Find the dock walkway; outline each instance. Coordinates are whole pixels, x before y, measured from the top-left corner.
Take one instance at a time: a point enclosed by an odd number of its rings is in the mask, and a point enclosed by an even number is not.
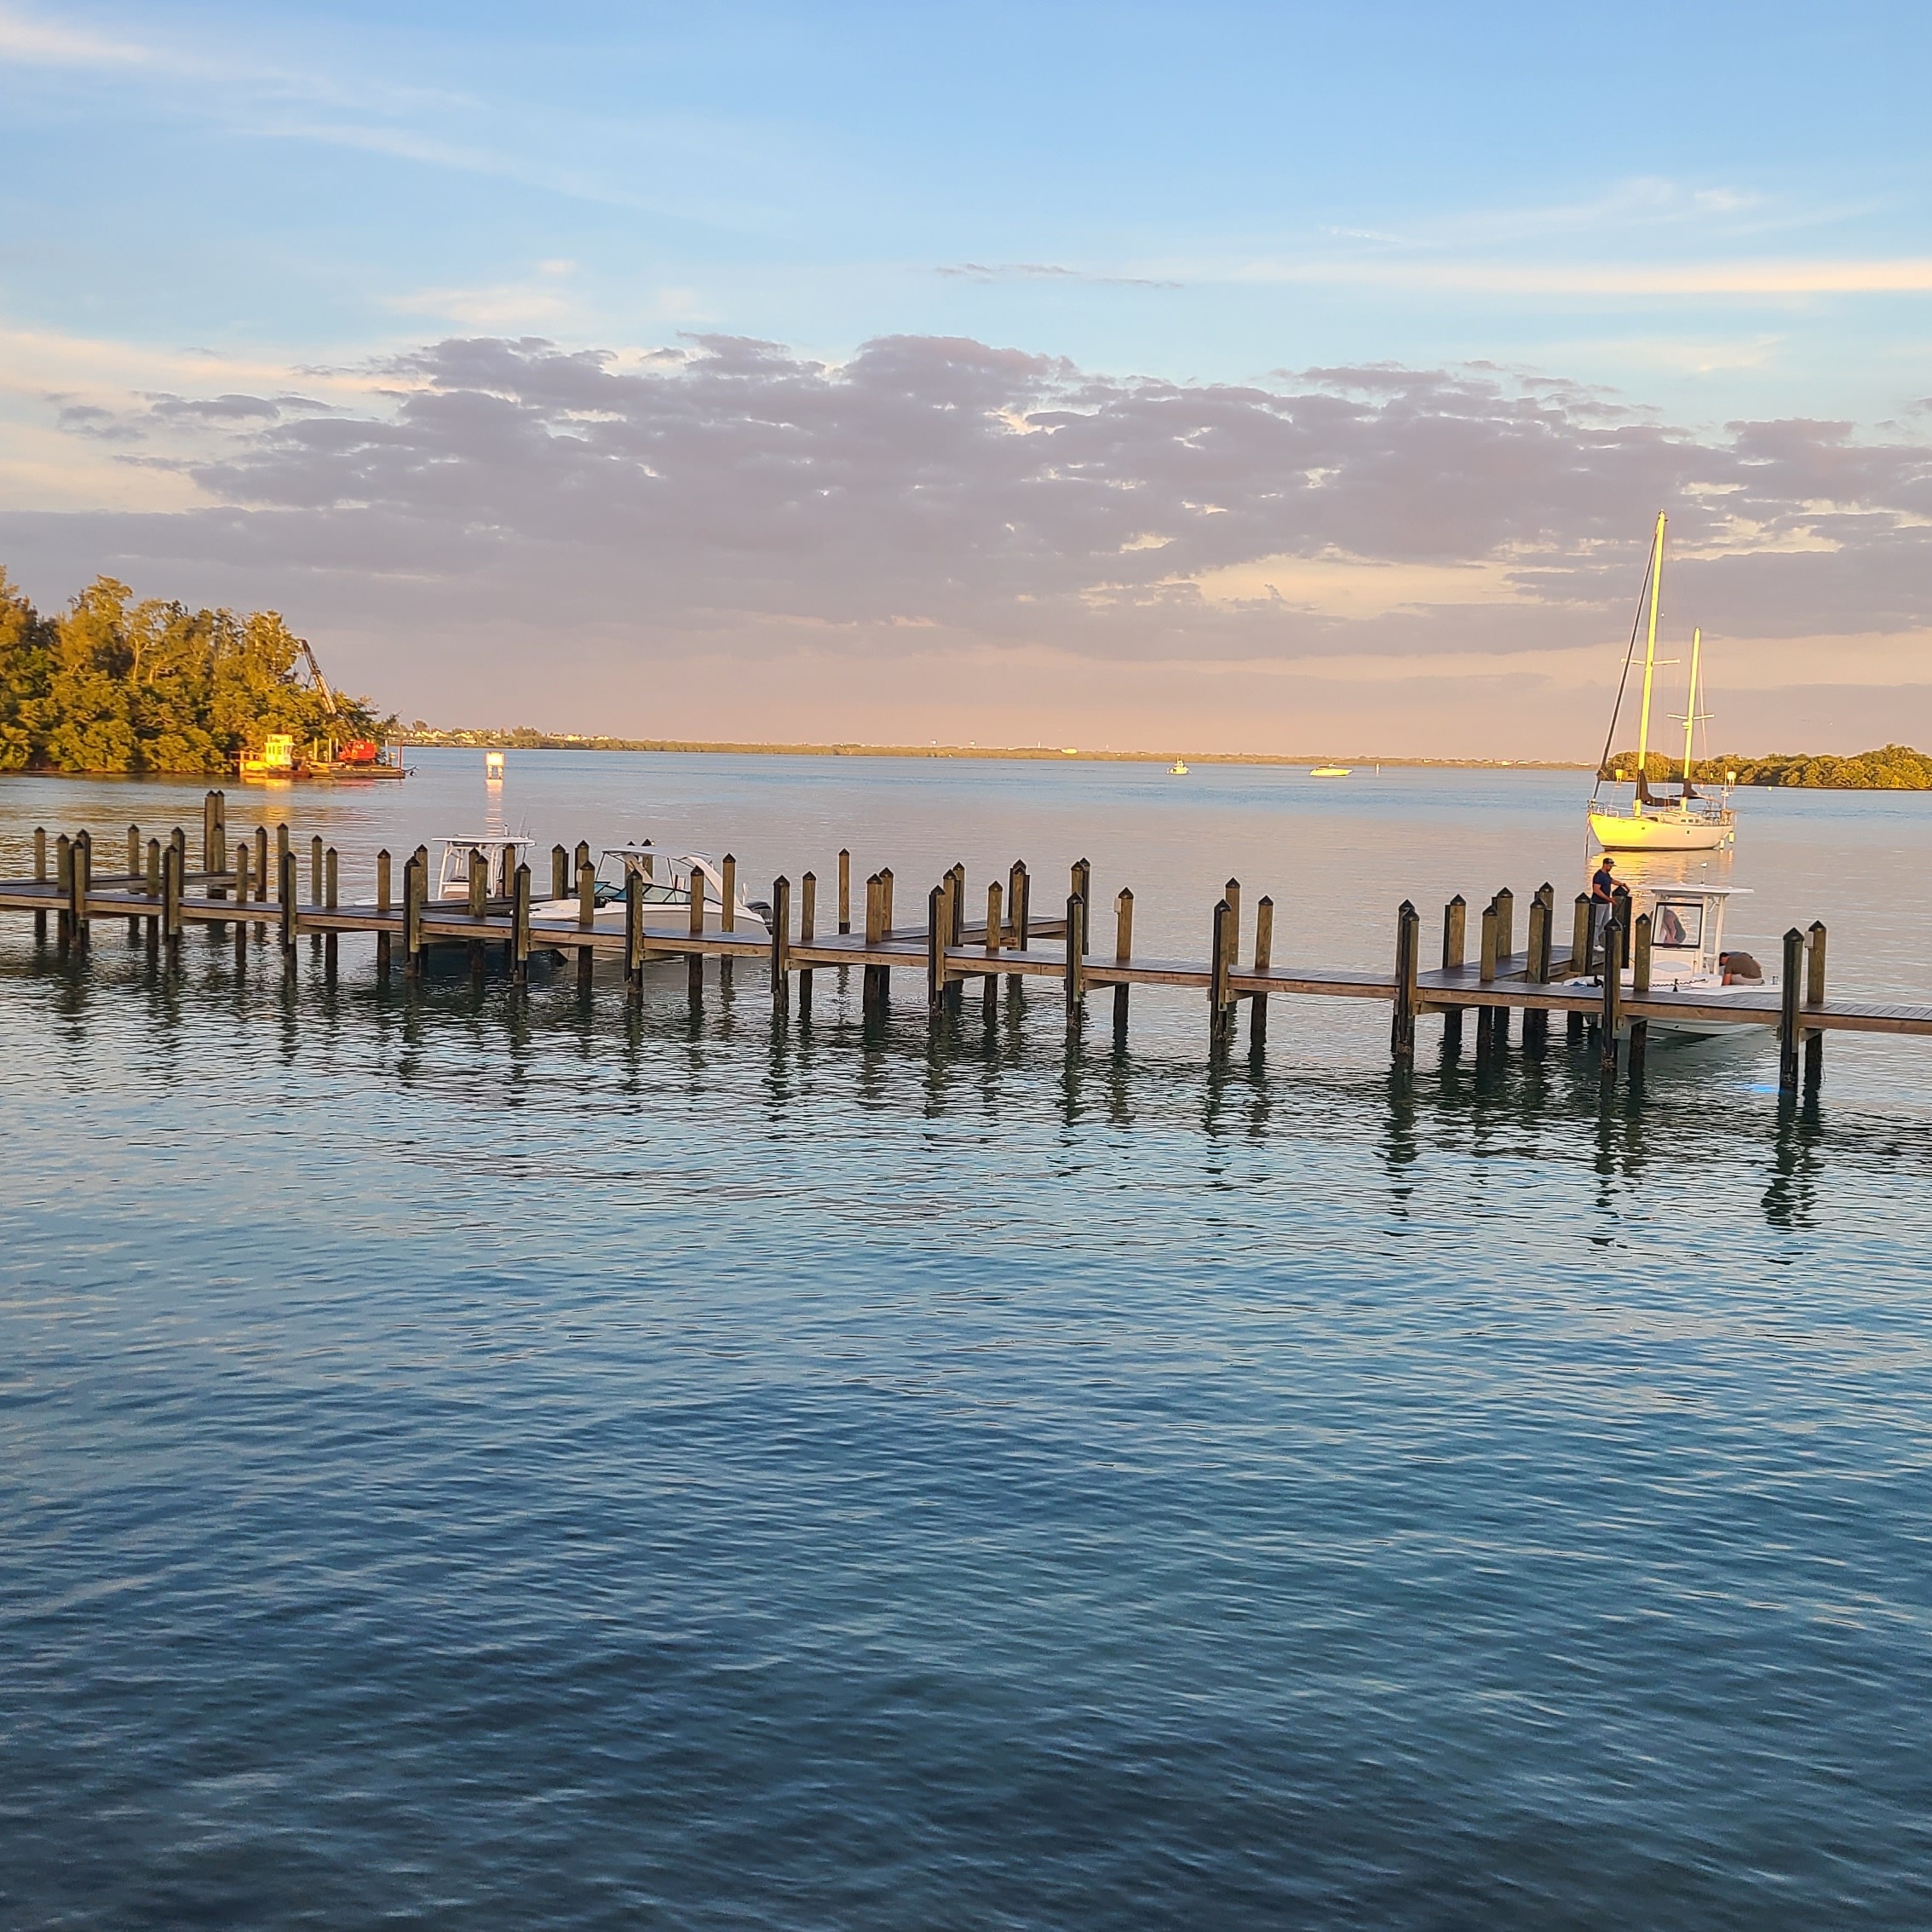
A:
[[[1116,1032],[1125,1033],[1131,987],[1185,989],[1206,995],[1211,1045],[1224,1048],[1245,1002],[1254,1047],[1265,1044],[1268,1003],[1285,998],[1381,1001],[1391,1006],[1391,1051],[1397,1066],[1413,1064],[1415,1020],[1438,1015],[1458,1042],[1465,1013],[1476,1015],[1478,1061],[1506,1043],[1511,1013],[1521,1013],[1525,1048],[1541,1045],[1552,1015],[1562,1015],[1572,1039],[1596,1038],[1607,1079],[1615,1079],[1621,1049],[1632,1080],[1641,1080],[1650,1026],[1761,1026],[1779,1035],[1781,1090],[1817,1086],[1826,1032],[1932,1037],[1932,1005],[1834,1002],[1825,998],[1825,928],[1787,932],[1779,986],[1676,990],[1651,984],[1648,918],[1630,919],[1627,899],[1600,938],[1579,896],[1569,946],[1555,944],[1555,896],[1547,885],[1531,896],[1526,948],[1514,951],[1515,899],[1501,891],[1481,913],[1481,957],[1465,957],[1468,907],[1459,896],[1444,908],[1441,965],[1422,966],[1419,917],[1412,903],[1399,908],[1391,966],[1382,973],[1272,960],[1273,901],[1263,897],[1253,911],[1253,959],[1239,962],[1240,885],[1232,879],[1212,911],[1205,958],[1136,955],[1132,946],[1133,894],[1117,894],[1113,948],[1092,944],[1090,867],[1074,864],[1063,917],[1031,918],[1032,879],[1022,864],[986,888],[984,917],[966,923],[964,868],[954,867],[929,891],[923,928],[894,925],[889,871],[869,878],[863,928],[852,931],[848,854],[839,854],[837,932],[817,932],[814,875],[803,874],[796,917],[790,881],[777,879],[763,929],[734,929],[702,898],[676,923],[644,904],[634,874],[622,903],[599,907],[588,846],[578,846],[573,875],[564,848],[554,848],[551,904],[576,897],[576,917],[532,915],[529,866],[493,883],[474,861],[468,899],[427,899],[428,855],[420,849],[405,861],[400,903],[393,895],[390,854],[379,854],[375,901],[341,902],[336,854],[312,840],[309,896],[300,896],[300,865],[284,827],[271,869],[266,827],[229,853],[222,793],[206,800],[201,869],[189,871],[184,833],[145,842],[129,827],[127,871],[96,875],[89,834],[36,838],[36,877],[0,883],[0,911],[31,914],[43,940],[51,918],[61,947],[85,946],[95,923],[123,919],[171,952],[190,925],[233,936],[239,956],[273,932],[290,965],[303,937],[325,948],[331,978],[342,938],[372,938],[380,976],[400,951],[406,974],[423,971],[431,946],[463,946],[476,972],[493,950],[522,979],[534,954],[573,957],[586,986],[597,958],[616,959],[634,986],[653,961],[685,960],[696,992],[708,959],[728,974],[739,959],[768,963],[775,1015],[791,1011],[794,982],[807,1009],[815,969],[859,968],[865,975],[866,1011],[883,1009],[893,973],[918,975],[934,1016],[959,1012],[965,982],[980,980],[990,1013],[998,980],[1050,980],[1062,986],[1070,1029],[1082,1025],[1090,994],[1111,989]],[[1617,947],[1624,970],[1603,972],[1601,950]]]

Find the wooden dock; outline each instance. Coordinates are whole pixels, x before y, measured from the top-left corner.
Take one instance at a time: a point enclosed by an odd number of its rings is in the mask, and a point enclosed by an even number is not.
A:
[[[1205,921],[1206,955],[1189,960],[1136,954],[1131,891],[1115,895],[1110,945],[1095,945],[1090,867],[1073,864],[1063,908],[1035,921],[1031,874],[1017,863],[968,915],[965,869],[956,865],[929,892],[922,925],[894,923],[894,881],[888,871],[866,879],[864,916],[854,930],[848,854],[838,854],[836,931],[819,932],[816,876],[774,881],[768,926],[734,930],[732,907],[647,908],[635,874],[622,904],[599,907],[589,846],[553,848],[550,902],[575,899],[574,917],[533,917],[529,865],[493,882],[477,856],[464,900],[428,900],[427,851],[405,860],[399,893],[389,853],[377,855],[373,900],[342,900],[337,854],[311,839],[306,869],[285,827],[229,846],[223,793],[209,793],[197,865],[180,827],[164,841],[129,827],[124,865],[98,867],[89,833],[35,837],[35,877],[0,883],[0,911],[25,913],[65,952],[86,947],[95,923],[120,920],[172,959],[188,926],[232,937],[239,959],[273,933],[289,972],[305,937],[323,952],[332,980],[342,937],[371,939],[378,977],[424,973],[432,946],[461,946],[478,975],[494,950],[515,980],[526,980],[533,955],[572,957],[586,988],[599,957],[618,961],[634,990],[652,962],[684,959],[696,994],[706,960],[765,962],[775,1017],[808,1009],[815,969],[860,969],[868,1015],[886,1009],[893,974],[914,974],[934,1020],[962,1013],[965,985],[977,979],[990,1016],[999,980],[1050,980],[1061,987],[1070,1032],[1084,1027],[1090,997],[1109,990],[1115,1035],[1126,1035],[1132,987],[1180,988],[1205,996],[1210,1050],[1227,1049],[1245,1003],[1251,1050],[1265,1047],[1269,1001],[1291,998],[1382,1001],[1391,1008],[1391,1055],[1398,1068],[1413,1066],[1417,1019],[1439,1015],[1452,1044],[1474,1014],[1478,1064],[1503,1050],[1515,1013],[1527,1050],[1540,1050],[1553,1015],[1562,1015],[1569,1040],[1595,1047],[1605,1081],[1642,1081],[1649,1027],[1675,1021],[1764,1026],[1778,1035],[1781,1092],[1816,1091],[1827,1032],[1932,1037],[1932,1006],[1828,1002],[1823,925],[1785,934],[1780,984],[1774,990],[1675,991],[1651,985],[1649,919],[1631,919],[1626,895],[1598,934],[1583,894],[1572,906],[1569,943],[1557,944],[1558,908],[1550,885],[1531,895],[1523,948],[1515,948],[1514,894],[1499,891],[1479,916],[1477,957],[1468,958],[1469,908],[1459,896],[1444,908],[1439,963],[1423,966],[1420,917],[1410,902],[1398,909],[1389,970],[1367,972],[1273,961],[1273,901],[1259,900],[1250,923],[1251,957],[1240,960],[1241,887],[1231,879]],[[1630,975],[1601,970],[1613,947]]]

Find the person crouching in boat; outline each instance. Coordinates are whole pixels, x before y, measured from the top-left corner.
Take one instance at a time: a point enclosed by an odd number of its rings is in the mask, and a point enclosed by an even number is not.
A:
[[[1762,968],[1751,954],[1742,952],[1721,952],[1717,957],[1722,985],[1761,984],[1763,978]]]

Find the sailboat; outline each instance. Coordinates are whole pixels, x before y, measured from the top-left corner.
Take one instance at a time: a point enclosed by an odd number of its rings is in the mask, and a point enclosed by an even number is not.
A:
[[[1682,773],[1678,793],[1657,796],[1650,788],[1647,762],[1666,516],[1659,513],[1647,580],[1647,600],[1640,601],[1639,618],[1647,601],[1647,620],[1634,793],[1627,810],[1599,801],[1636,645],[1636,626],[1634,623],[1624,676],[1587,813],[1592,836],[1601,847],[1611,850],[1685,851],[1716,849],[1734,842],[1735,820],[1724,792],[1713,800],[1699,791],[1693,779],[1693,733],[1698,719],[1702,630],[1693,631]]]

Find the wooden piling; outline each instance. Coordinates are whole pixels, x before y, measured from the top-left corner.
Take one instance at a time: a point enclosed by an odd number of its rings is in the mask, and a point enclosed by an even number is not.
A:
[[[1546,885],[1532,895],[1527,919],[1526,974],[1532,984],[1548,984],[1551,952],[1551,889]],[[1526,1052],[1542,1053],[1547,1040],[1549,1015],[1545,1009],[1533,1007],[1524,1011],[1523,1041]]]
[[[1621,969],[1619,963],[1623,952],[1624,935],[1614,916],[1606,924],[1601,935],[1602,950],[1600,1073],[1606,1084],[1615,1083],[1619,1063],[1619,1030],[1621,1024]]]
[[[1070,894],[1067,902],[1064,986],[1067,1027],[1071,1033],[1078,1030],[1084,1020],[1085,990],[1084,957],[1086,948],[1085,922],[1085,902],[1078,893]],[[1077,873],[1086,871],[1084,860],[1075,869]]]
[[[1445,972],[1461,969],[1465,963],[1467,901],[1460,893],[1446,904],[1444,910],[1440,965]],[[1451,1055],[1460,1053],[1464,1009],[1452,1004],[1443,1009],[1443,1046]]]
[[[59,950],[64,957],[70,944],[72,934],[72,841],[69,835],[63,833],[58,836],[55,852],[55,883],[57,894],[56,934]]]
[[[772,890],[771,952],[771,995],[774,1022],[784,1021],[790,1010],[790,969],[791,881],[785,876],[774,879]]]
[[[1235,916],[1229,901],[1224,896],[1216,901],[1210,918],[1209,1000],[1210,1052],[1218,1053],[1226,1044],[1230,1008],[1228,981],[1232,940]]]
[[[927,923],[927,983],[929,1018],[936,1019],[941,1012],[945,980],[944,948],[946,941],[948,924],[948,880],[944,880],[929,889]]]
[[[1257,975],[1266,974],[1272,965],[1272,933],[1274,906],[1271,895],[1265,895],[1256,902],[1254,954],[1254,970]],[[1258,1052],[1265,1047],[1268,1026],[1268,997],[1257,992],[1251,997],[1249,1036],[1251,1053]]]
[[[1507,961],[1515,952],[1514,914],[1515,904],[1513,891],[1506,886],[1498,891],[1493,900],[1497,916],[1497,955],[1498,963]],[[1492,1008],[1493,1051],[1505,1050],[1508,1044],[1511,1010],[1506,1004]]]
[[[1588,978],[1591,969],[1594,910],[1589,894],[1578,892],[1574,901],[1572,949],[1569,973],[1573,979]],[[1583,1041],[1585,1019],[1579,1010],[1568,1011],[1566,1021],[1567,1040],[1573,1045]]]
[[[1803,933],[1794,926],[1784,934],[1779,1030],[1779,1081],[1780,1095],[1797,1095],[1800,1084],[1801,1035],[1800,1014],[1805,966]]]
[[[551,854],[552,876],[550,897],[553,901],[560,901],[568,898],[571,893],[571,857],[566,848],[560,843],[553,846]]]
[[[1399,909],[1394,969],[1391,1038],[1392,1061],[1396,1071],[1406,1072],[1413,1069],[1415,1052],[1415,1018],[1418,998],[1420,918],[1412,901],[1405,900]]]
[[[139,825],[131,823],[128,827],[127,847],[127,877],[130,890],[144,890],[142,842]],[[128,937],[130,943],[139,940],[141,920],[138,914],[128,917]]]
[[[531,869],[526,862],[520,862],[512,872],[511,897],[510,974],[514,984],[527,986],[532,948],[531,917],[532,881]]]
[[[234,847],[233,867],[236,883],[235,894],[238,909],[244,907],[249,900],[250,886],[251,850],[249,842],[244,840]],[[250,935],[250,921],[238,917],[234,928],[235,962],[238,972],[245,966]]]
[[[226,871],[226,846],[217,821],[216,808],[217,792],[210,791],[204,794],[202,855],[202,868],[204,872],[218,873]]]
[[[687,933],[693,938],[702,937],[705,929],[706,914],[704,876],[693,862],[687,875]],[[687,957],[687,993],[694,1012],[702,997],[704,980],[702,952],[693,952]]]
[[[1826,929],[1822,923],[1814,922],[1809,929],[1807,957],[1806,1006],[1815,1009],[1823,1007],[1826,1000]],[[1808,1097],[1815,1097],[1821,1088],[1824,1038],[1822,1028],[1806,1028],[1803,1037],[1803,1090]]]
[[[840,935],[848,935],[851,929],[850,867],[850,850],[842,848],[838,854],[837,874],[837,930]]]
[[[1003,946],[1004,923],[1004,894],[1000,882],[997,878],[987,883],[985,924],[985,950],[988,959],[982,985],[982,1016],[989,1025],[997,1020],[999,982],[996,969]]]
[[[313,835],[311,841],[310,863],[310,905],[314,906],[322,904],[324,894],[324,873],[325,854],[324,842],[319,835]],[[319,934],[312,936],[312,952],[320,950],[322,943]]]
[[[576,872],[577,921],[580,932],[589,932],[595,929],[596,871],[586,844],[578,844]],[[589,996],[593,987],[595,950],[585,944],[577,948],[577,984],[579,995]]]
[[[254,834],[253,868],[255,898],[257,903],[267,904],[270,888],[271,877],[269,866],[267,831],[266,826],[258,825]],[[250,932],[254,942],[259,946],[266,942],[266,923],[252,922],[243,929]]]
[[[1653,957],[1653,922],[1649,912],[1636,917],[1631,946],[1633,999],[1648,995],[1652,984]],[[1648,1021],[1640,1017],[1630,1020],[1627,1070],[1631,1090],[1641,1090],[1645,1076],[1647,1046]]]
[[[815,941],[815,908],[816,877],[814,871],[807,871],[801,878],[798,940],[801,945],[810,945]],[[811,1016],[814,975],[810,967],[802,967],[797,973],[798,1013],[802,1021],[808,1021]]]
[[[411,978],[420,978],[426,969],[427,959],[423,925],[424,906],[427,890],[427,858],[420,848],[405,862],[403,878],[403,910],[405,975]]]
[[[721,861],[721,896],[720,931],[727,934],[735,932],[735,908],[737,899],[735,857],[728,851]],[[734,978],[734,966],[732,956],[726,954],[719,958],[718,971],[721,986],[731,986]]]
[[[1123,888],[1116,897],[1116,963],[1125,964],[1131,960],[1133,919],[1135,900],[1131,888]],[[1124,1044],[1128,1037],[1130,1020],[1130,987],[1124,982],[1114,986],[1113,1006],[1113,1027],[1116,1042]]]
[[[1496,980],[1500,940],[1500,913],[1494,897],[1481,914],[1480,927],[1479,982],[1486,986]],[[1476,1055],[1479,1066],[1487,1067],[1496,1044],[1495,1009],[1486,1003],[1477,1010]]]
[[[885,927],[883,883],[876,871],[866,879],[864,933],[869,948],[880,943]],[[869,1020],[883,1011],[888,993],[886,969],[869,963],[862,969],[861,1015]]]
[[[170,962],[178,958],[184,927],[182,902],[186,875],[185,854],[181,848],[172,843],[163,852],[161,931]]]
[[[74,944],[83,950],[89,945],[90,931],[88,897],[92,883],[92,847],[90,833],[83,829],[74,834],[70,865],[72,882],[71,910]]]
[[[48,841],[44,826],[36,826],[34,835],[35,880],[37,883],[45,883],[48,878]],[[37,945],[44,943],[47,934],[47,921],[44,910],[34,912],[34,935]]]
[[[378,852],[377,861],[377,904],[378,912],[386,914],[391,910],[392,856],[386,848]],[[376,962],[379,984],[387,985],[391,971],[391,935],[385,930],[378,933],[376,946]]]
[[[279,916],[279,935],[285,971],[291,974],[295,971],[297,941],[297,921],[299,905],[299,877],[297,860],[292,850],[285,850],[280,854],[278,892]]]
[[[339,884],[339,856],[336,848],[331,846],[325,849],[324,858],[323,904],[325,910],[333,911],[337,907]],[[338,964],[338,935],[332,929],[324,938],[325,982],[332,986],[336,981]]]
[[[466,911],[470,920],[481,921],[486,917],[489,894],[489,869],[487,858],[482,851],[473,848],[469,856],[466,901]],[[486,965],[484,940],[473,936],[467,944],[467,962],[473,982],[481,983]]]

